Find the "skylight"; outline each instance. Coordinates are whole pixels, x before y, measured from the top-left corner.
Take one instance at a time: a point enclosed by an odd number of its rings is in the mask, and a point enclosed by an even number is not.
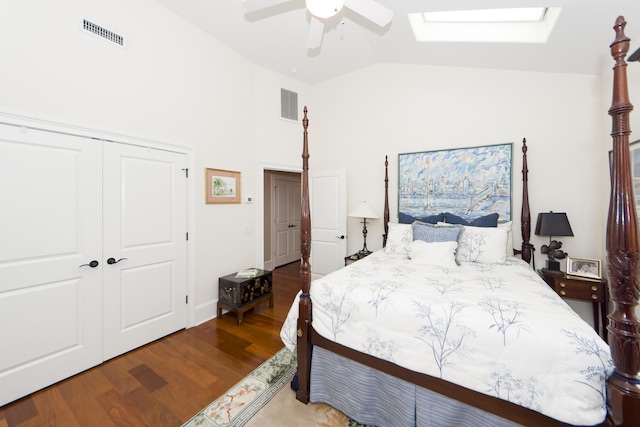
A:
[[[527,8],[492,9],[430,12],[408,14],[417,41],[434,42],[488,42],[511,43],[546,43],[560,14],[560,8],[552,7],[533,7]]]

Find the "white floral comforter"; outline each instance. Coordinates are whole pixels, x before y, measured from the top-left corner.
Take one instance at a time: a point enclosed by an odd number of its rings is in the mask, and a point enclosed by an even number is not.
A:
[[[457,267],[426,266],[404,257],[389,256],[381,249],[368,257],[313,282],[310,292],[313,303],[313,327],[320,335],[352,348],[416,371],[439,377],[462,386],[524,406],[569,424],[590,425],[602,422],[606,414],[604,382],[613,370],[608,346],[528,265],[516,258],[509,258],[505,264],[462,263]],[[296,347],[297,297],[281,331],[282,340],[290,350]]]

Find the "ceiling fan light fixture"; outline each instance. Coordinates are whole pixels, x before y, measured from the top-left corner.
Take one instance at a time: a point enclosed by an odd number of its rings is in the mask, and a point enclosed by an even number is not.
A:
[[[314,16],[321,19],[325,19],[334,16],[339,13],[342,9],[344,5],[344,0],[306,0],[306,6],[310,13]]]

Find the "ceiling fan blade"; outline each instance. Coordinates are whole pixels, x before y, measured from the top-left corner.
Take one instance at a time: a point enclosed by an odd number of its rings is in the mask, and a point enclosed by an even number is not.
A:
[[[380,26],[383,27],[390,23],[394,12],[373,0],[345,0],[345,6],[367,19]]]
[[[266,8],[280,4],[286,3],[291,0],[243,0],[243,4],[246,11],[251,12]]]
[[[315,49],[320,47],[322,42],[324,26],[323,22],[317,18],[311,15],[310,29],[309,27],[308,41],[307,45],[308,49]]]

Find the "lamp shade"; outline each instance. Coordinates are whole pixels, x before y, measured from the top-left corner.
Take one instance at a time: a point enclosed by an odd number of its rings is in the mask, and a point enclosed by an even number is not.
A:
[[[348,216],[353,217],[365,218],[372,219],[377,219],[380,217],[375,210],[364,200],[360,205],[351,211]]]
[[[539,213],[535,230],[535,235],[550,236],[574,236],[566,213],[560,212],[559,213],[553,212],[546,213]]]
[[[306,0],[306,4],[307,8],[311,14],[318,18],[325,19],[333,16],[337,14],[343,8],[344,4],[344,0]]]

